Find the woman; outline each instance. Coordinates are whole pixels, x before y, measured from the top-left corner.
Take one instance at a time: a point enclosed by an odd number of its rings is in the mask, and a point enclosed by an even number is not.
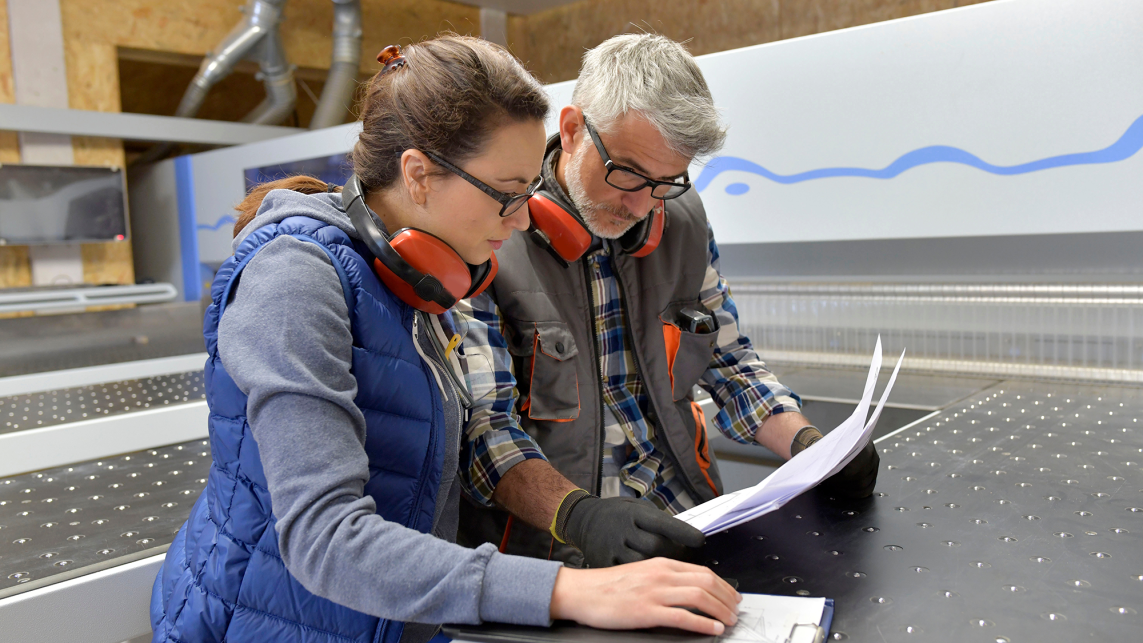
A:
[[[734,622],[738,594],[707,569],[662,559],[602,570],[563,569],[558,563],[501,555],[490,544],[471,551],[454,544],[458,507],[457,459],[466,398],[454,349],[458,335],[445,308],[491,280],[493,252],[512,232],[528,228],[527,198],[538,185],[548,104],[541,87],[505,50],[478,39],[450,35],[378,56],[387,66],[371,81],[362,110],[363,130],[351,156],[355,174],[343,196],[316,179],[297,177],[256,187],[238,208],[233,255],[218,272],[204,326],[209,356],[206,371],[213,464],[208,483],[170,549],[155,584],[151,608],[155,641],[428,641],[437,631],[436,623],[496,621],[545,625],[562,618],[609,629],[671,625],[711,634]],[[719,620],[699,616],[677,606],[695,607]]]

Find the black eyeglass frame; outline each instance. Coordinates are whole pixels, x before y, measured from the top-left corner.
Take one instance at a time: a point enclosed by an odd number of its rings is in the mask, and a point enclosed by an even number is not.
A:
[[[436,154],[430,151],[424,151],[433,161],[466,181],[502,205],[498,216],[504,218],[512,215],[533,196],[543,183],[542,175],[537,177],[528,187],[524,193],[518,194],[507,194],[495,189]]]
[[[652,196],[657,199],[670,200],[681,196],[691,189],[692,184],[689,178],[689,170],[682,175],[683,183],[672,181],[663,181],[649,178],[640,172],[628,167],[616,164],[612,161],[596,131],[590,124],[585,115],[584,120],[585,126],[602,160],[607,171],[605,180],[611,187],[628,192],[637,192],[651,186]],[[643,184],[637,187],[631,188],[622,187],[611,182],[610,178],[613,173],[618,171],[625,172],[643,180]],[[654,191],[657,186],[666,186],[683,189],[676,193],[663,196],[655,196]]]

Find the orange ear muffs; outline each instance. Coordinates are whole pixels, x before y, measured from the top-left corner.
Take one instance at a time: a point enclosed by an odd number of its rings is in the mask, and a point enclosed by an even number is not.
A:
[[[540,240],[542,245],[565,263],[573,262],[580,258],[591,245],[592,236],[578,217],[556,200],[550,197],[545,191],[541,190],[534,194],[528,203],[533,228],[530,232]]]
[[[478,266],[469,265],[444,241],[428,232],[410,228],[401,229],[388,238],[374,221],[363,201],[363,189],[359,180],[354,174],[348,180],[342,194],[344,207],[359,235],[375,257],[372,267],[380,280],[401,300],[419,310],[432,314],[440,314],[453,306],[458,299],[476,296],[491,284],[498,267],[494,253],[487,262]]]
[[[565,265],[578,260],[592,244],[592,236],[578,215],[557,197],[544,190],[539,190],[528,202],[532,223],[530,234],[559,261]],[[665,205],[663,201],[659,201],[648,216],[621,237],[618,242],[622,252],[637,257],[646,257],[656,249],[661,241],[666,221]]]
[[[665,205],[664,201],[659,201],[645,220],[636,225],[619,239],[620,248],[626,253],[639,258],[646,257],[656,249],[661,241],[666,220]]]
[[[395,266],[399,271],[406,266],[425,276],[413,283],[393,269],[381,258],[389,253],[379,254],[374,260],[375,272],[384,284],[402,300],[419,309],[434,314],[441,314],[452,305],[444,305],[463,298],[472,287],[472,274],[468,266],[450,246],[432,234],[419,230],[406,228],[398,231],[389,238],[389,246],[404,265]],[[427,290],[422,284],[429,286],[432,290]],[[430,285],[428,280],[437,282]]]

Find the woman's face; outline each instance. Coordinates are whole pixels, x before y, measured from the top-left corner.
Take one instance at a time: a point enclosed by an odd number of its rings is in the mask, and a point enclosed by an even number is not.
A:
[[[416,226],[439,237],[447,243],[469,264],[482,264],[517,230],[526,230],[529,225],[529,210],[525,204],[508,217],[500,217],[501,204],[457,175],[447,172],[430,178],[422,207],[418,209]],[[464,171],[495,189],[506,194],[519,194],[525,192],[529,184],[540,174],[545,146],[545,133],[542,120],[510,121],[496,128],[480,155],[458,163],[448,158]]]

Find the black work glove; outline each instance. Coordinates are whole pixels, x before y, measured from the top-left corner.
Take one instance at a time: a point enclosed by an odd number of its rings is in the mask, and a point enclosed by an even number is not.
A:
[[[877,477],[880,458],[871,439],[856,456],[841,470],[821,483],[820,487],[829,492],[843,498],[856,499],[869,497],[873,493]]]
[[[856,456],[843,469],[820,483],[819,487],[834,495],[849,499],[868,498],[874,491],[880,460],[874,444],[871,439]],[[809,425],[799,430],[791,445],[791,454],[796,455],[811,446],[823,437],[816,427]]]
[[[660,556],[678,558],[685,552],[687,547],[696,548],[704,544],[705,538],[702,532],[662,511],[647,501],[619,497],[603,499],[591,495],[576,501],[567,517],[563,540],[581,550],[588,568],[602,568]]]

